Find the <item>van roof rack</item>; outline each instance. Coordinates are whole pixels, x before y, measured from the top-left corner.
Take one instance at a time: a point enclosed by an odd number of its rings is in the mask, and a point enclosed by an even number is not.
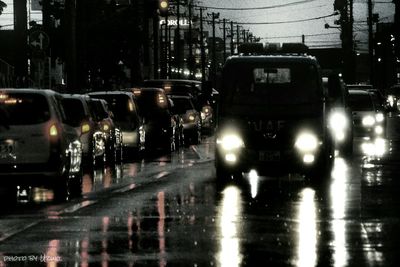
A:
[[[290,55],[302,55],[307,54],[308,50],[309,50],[308,46],[302,43],[267,43],[265,46],[261,43],[242,43],[238,49],[239,55],[269,55],[274,54],[283,55],[281,54]]]

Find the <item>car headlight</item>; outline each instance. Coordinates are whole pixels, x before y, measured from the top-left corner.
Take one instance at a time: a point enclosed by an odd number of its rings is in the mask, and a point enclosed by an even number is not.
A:
[[[376,120],[377,122],[381,122],[384,121],[385,117],[383,113],[377,113],[376,116]]]
[[[367,116],[365,116],[362,120],[363,127],[364,126],[373,126],[375,123],[375,118],[373,116],[369,115]]]
[[[347,117],[341,112],[334,112],[330,117],[329,124],[330,122],[330,127],[332,127],[334,129],[340,129],[342,130],[346,128],[348,123]]]
[[[217,144],[220,145],[223,150],[229,151],[233,150],[238,149],[244,146],[244,143],[241,137],[236,134],[225,134],[227,135],[223,135],[221,139],[217,139]]]
[[[305,133],[301,133],[297,138],[295,144],[295,146],[299,151],[304,152],[312,152],[316,150],[318,145],[318,141],[317,137],[313,134],[308,132],[303,132]]]

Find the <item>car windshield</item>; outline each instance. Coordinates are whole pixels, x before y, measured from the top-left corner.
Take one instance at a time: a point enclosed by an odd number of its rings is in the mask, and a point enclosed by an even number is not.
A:
[[[93,114],[96,121],[100,121],[108,117],[108,115],[107,111],[101,102],[100,101],[102,100],[95,99],[91,101],[90,100],[89,105],[91,110]]]
[[[321,101],[322,91],[319,86],[320,82],[318,79],[319,75],[316,66],[309,63],[295,62],[290,63],[268,62],[247,63],[242,62],[229,64],[224,71],[223,76],[222,109],[234,113],[236,109],[242,112],[252,112],[256,109],[263,113],[268,112],[276,113],[279,112],[287,113],[302,112],[315,113]],[[299,109],[300,105],[305,108]]]
[[[26,125],[39,124],[48,121],[50,118],[50,114],[49,105],[46,97],[40,94],[22,93],[0,93],[0,116],[3,117],[1,121],[9,125]]]
[[[173,112],[176,114],[185,114],[187,110],[193,110],[195,109],[190,99],[186,98],[172,98],[172,100],[174,104],[173,108]]]
[[[165,95],[159,92],[150,91],[142,90],[140,94],[136,94],[138,106],[139,106],[141,112],[146,116],[155,116],[155,115],[165,111],[168,107],[167,104],[167,100]]]
[[[84,108],[82,102],[78,99],[68,98],[64,98],[62,101],[63,107],[68,123],[69,124],[74,127],[79,127],[82,122],[85,118],[85,113]]]
[[[353,111],[372,111],[375,109],[374,108],[371,97],[367,94],[350,94],[349,97],[349,105]]]
[[[129,121],[132,119],[131,116],[136,113],[136,107],[135,105],[129,97],[129,96],[122,94],[119,95],[115,94],[109,94],[105,95],[96,95],[92,97],[99,98],[106,100],[108,104],[111,111],[113,112],[115,121],[121,121],[119,122]]]

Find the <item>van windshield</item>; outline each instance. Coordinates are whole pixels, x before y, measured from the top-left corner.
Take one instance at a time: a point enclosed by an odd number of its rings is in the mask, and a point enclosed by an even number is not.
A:
[[[314,65],[308,63],[296,62],[285,63],[273,62],[264,62],[248,63],[240,62],[226,67],[223,76],[223,88],[224,100],[230,104],[249,105],[262,105],[267,106],[288,105],[290,106],[297,105],[318,103],[322,95],[322,90],[320,90],[317,69]]]

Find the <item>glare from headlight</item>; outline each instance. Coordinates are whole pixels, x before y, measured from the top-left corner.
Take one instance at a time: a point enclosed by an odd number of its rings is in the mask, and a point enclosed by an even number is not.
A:
[[[310,152],[315,151],[318,145],[318,141],[316,136],[315,135],[311,133],[305,132],[306,133],[301,133],[297,138],[296,142],[295,143],[295,147],[302,152]]]
[[[337,129],[343,130],[347,125],[348,122],[346,117],[343,113],[339,112],[334,112],[331,116],[329,121],[330,125],[334,130]]]
[[[373,116],[369,115],[367,116],[365,116],[362,120],[363,127],[364,126],[371,126],[375,124],[375,120]]]
[[[377,113],[376,116],[376,120],[377,122],[381,122],[384,121],[385,117],[383,113]]]
[[[226,134],[228,135],[224,135],[221,139],[217,139],[217,144],[220,144],[222,148],[223,149],[227,151],[234,150],[243,147],[244,145],[243,141],[238,135],[234,134]]]

